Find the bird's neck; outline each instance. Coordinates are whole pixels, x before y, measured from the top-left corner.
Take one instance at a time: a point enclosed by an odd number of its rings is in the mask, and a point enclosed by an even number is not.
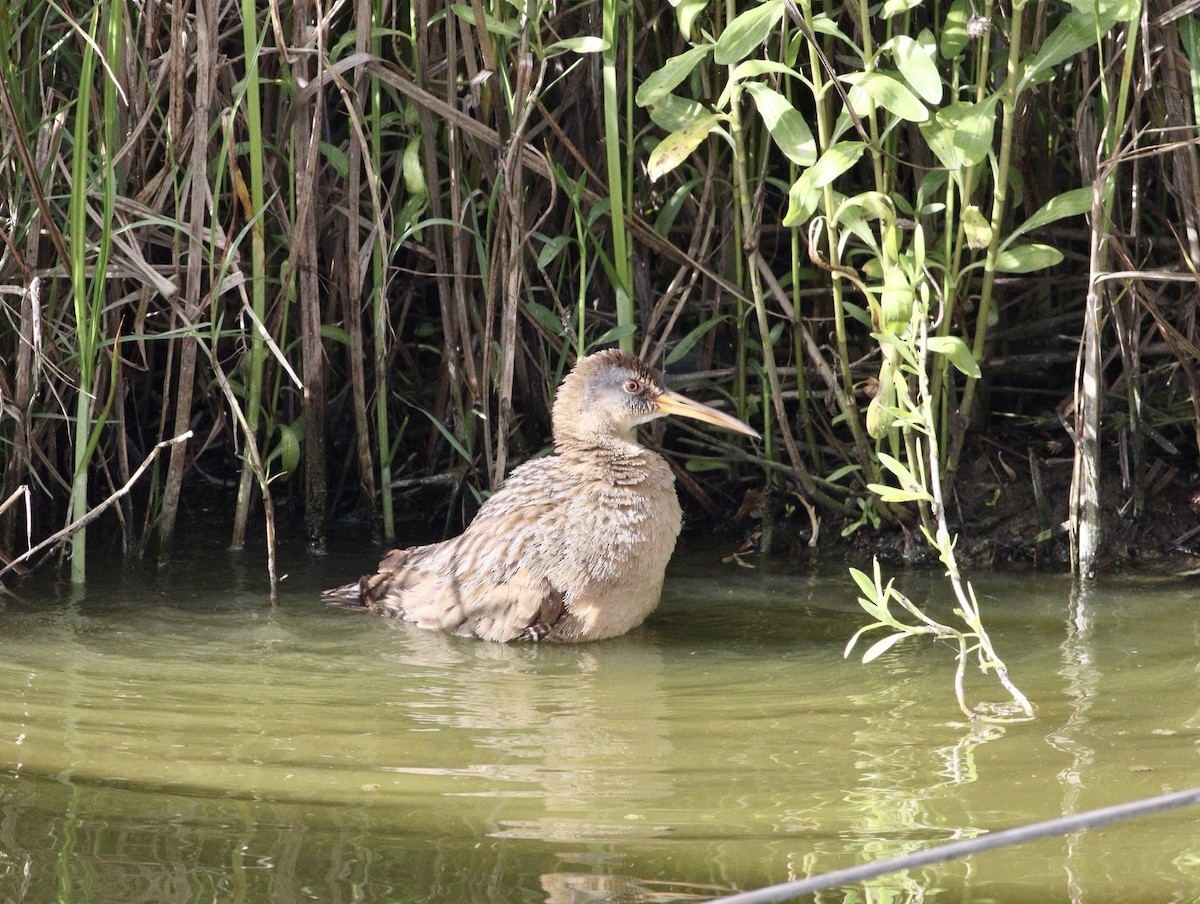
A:
[[[556,439],[556,450],[564,465],[576,467],[603,477],[616,485],[629,485],[642,483],[655,463],[662,461],[661,456],[643,447],[627,436],[619,436],[615,434],[597,434],[586,437],[567,436]]]

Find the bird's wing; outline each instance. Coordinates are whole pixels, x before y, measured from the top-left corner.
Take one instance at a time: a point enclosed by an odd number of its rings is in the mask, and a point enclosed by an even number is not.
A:
[[[440,544],[393,552],[381,563],[379,572],[363,580],[363,598],[374,608],[429,628],[499,641],[546,636],[563,614],[564,588],[558,580],[563,545],[562,534],[567,508],[563,501],[569,494],[552,459],[543,459],[515,469],[502,489],[492,495],[463,534]]]

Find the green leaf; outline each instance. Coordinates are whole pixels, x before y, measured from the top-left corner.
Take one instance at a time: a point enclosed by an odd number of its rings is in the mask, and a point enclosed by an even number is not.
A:
[[[710,114],[691,124],[668,135],[652,150],[647,163],[647,173],[652,183],[682,163],[720,122],[728,118],[721,114]]]
[[[1036,212],[1006,237],[1001,247],[1005,248],[1021,235],[1032,230],[1061,219],[1090,212],[1093,205],[1093,188],[1083,187],[1064,192],[1049,200]]]
[[[1083,8],[1078,8],[1066,16],[1045,40],[1038,51],[1025,59],[1017,90],[1022,91],[1031,86],[1051,79],[1057,66],[1067,59],[1091,47],[1119,21],[1129,21],[1141,8],[1140,0],[1118,0],[1114,2],[1087,3]]]
[[[968,346],[959,336],[935,336],[928,339],[928,347],[930,351],[945,355],[959,371],[970,378],[977,379],[981,378],[981,371]]]
[[[731,65],[739,62],[751,54],[763,43],[784,14],[783,0],[768,0],[739,14],[725,29],[717,42],[714,59],[719,65]]]
[[[991,148],[996,119],[995,108],[1000,99],[997,93],[977,103],[956,104],[939,112],[939,119],[953,130],[953,141],[966,165],[976,165],[984,160]]]
[[[402,158],[402,170],[406,188],[410,195],[422,199],[427,197],[427,186],[421,159],[421,140],[414,138],[407,145]]]
[[[485,28],[488,33],[495,35],[499,35],[515,39],[519,37],[519,29],[514,25],[501,21],[490,13],[484,11],[483,16]],[[457,3],[451,5],[451,9],[458,17],[472,26],[476,24],[474,12],[470,5]]]
[[[1033,243],[1009,248],[997,254],[996,271],[1003,273],[1026,273],[1057,265],[1063,258],[1063,254],[1055,248],[1044,244]]]
[[[344,180],[348,180],[349,162],[346,153],[338,146],[328,142],[321,141],[318,146],[321,154],[329,165]]]
[[[943,58],[949,60],[955,59],[962,54],[968,42],[967,24],[972,14],[971,0],[953,0],[948,11],[941,33],[940,53]]]
[[[890,45],[891,54],[900,72],[909,86],[913,88],[926,102],[935,105],[940,104],[943,93],[943,84],[934,59],[936,48],[932,34],[925,28],[916,39],[906,35],[898,35],[891,40]]]
[[[563,249],[573,241],[571,237],[564,235],[559,235],[547,240],[539,253],[537,261],[537,266],[543,269],[555,259],[556,259]]]
[[[637,328],[635,324],[622,324],[609,329],[593,342],[590,347],[593,348],[609,345],[627,336],[631,336],[635,333]]]
[[[647,108],[651,119],[659,128],[667,132],[672,132],[685,128],[709,112],[705,106],[697,101],[681,98],[669,93],[656,101]]]
[[[857,568],[850,568],[849,570],[852,577],[860,589],[863,595],[870,600],[874,600],[879,593],[872,578]]]
[[[883,107],[893,114],[906,121],[923,122],[929,119],[929,112],[913,92],[897,79],[890,75],[880,72],[853,72],[838,77],[843,81],[866,93],[874,103]],[[856,112],[865,113],[856,101],[854,104]],[[857,100],[852,94],[852,102]]]
[[[923,0],[886,0],[881,15],[882,18],[887,19],[905,12],[914,7],[919,5]]]
[[[426,416],[443,437],[461,458],[468,462],[473,460],[466,450],[446,425],[436,418],[428,411],[424,409],[420,409]]]
[[[869,663],[881,655],[889,650],[901,640],[909,635],[904,632],[897,632],[886,637],[876,642],[863,654],[862,661],[865,664]]]
[[[731,468],[729,462],[720,460],[700,459],[688,459],[685,463],[685,468],[688,472],[695,473],[700,473],[716,471],[727,471]]]
[[[693,199],[696,191],[696,181],[692,180],[677,187],[662,203],[653,225],[654,231],[665,238],[667,238],[681,211],[687,203]]]
[[[721,316],[712,318],[703,322],[680,340],[667,356],[664,362],[664,366],[670,366],[682,358],[690,351],[697,341],[713,328],[728,318]]]
[[[857,44],[840,29],[837,23],[825,13],[821,13],[814,16],[812,20],[812,29],[814,33],[827,35],[833,37],[842,42],[851,50],[855,52],[861,57],[863,53],[862,48]]]
[[[276,451],[279,455],[281,471],[288,473],[294,472],[300,462],[300,442],[298,433],[291,425],[277,424],[280,436]]]
[[[785,227],[800,226],[807,222],[816,210],[821,198],[820,187],[814,184],[813,169],[809,168],[802,173],[789,189],[789,205],[782,222]]]
[[[861,471],[861,465],[849,464],[836,469],[831,473],[824,477],[824,481],[828,483],[835,483],[843,477],[849,474]]]
[[[863,154],[866,146],[864,142],[856,141],[845,141],[834,144],[823,153],[820,158],[804,175],[811,174],[814,187],[824,187],[856,164]]]
[[[823,12],[812,17],[812,31],[818,35],[828,35],[836,38],[860,56],[863,56],[863,48],[854,43],[839,27],[837,23]]]
[[[852,636],[848,642],[844,650],[844,658],[848,658],[859,638],[868,632],[877,628],[884,627],[885,623],[877,621],[858,629]],[[864,609],[869,608],[864,605]]]
[[[984,160],[991,149],[995,120],[995,106],[999,99],[999,95],[993,95],[978,103],[956,102],[938,110],[932,118],[918,125],[930,147],[943,165],[953,171],[978,164]]]
[[[791,67],[773,60],[751,59],[738,64],[731,73],[730,80],[737,81],[765,74],[777,74],[797,77],[801,75]]]
[[[531,301],[526,303],[526,310],[530,317],[545,329],[551,336],[559,336],[563,334],[565,329],[561,319],[551,310],[538,302]]]
[[[595,36],[577,36],[563,39],[546,46],[543,50],[543,59],[556,54],[568,51],[583,54],[602,52],[609,49],[610,43],[602,38]]]
[[[774,142],[788,159],[799,166],[812,166],[816,160],[816,142],[804,118],[783,95],[762,83],[749,81],[745,86],[746,91],[750,94]]]
[[[344,345],[348,348],[350,345],[350,337],[348,332],[342,327],[332,324],[321,325],[319,332],[322,338],[332,340]]]
[[[672,92],[674,88],[687,78],[698,63],[713,50],[713,44],[701,44],[667,60],[663,66],[646,78],[636,93],[635,100],[639,106],[646,107],[659,101]]]
[[[987,248],[991,244],[992,232],[991,226],[977,206],[972,204],[964,209],[961,220],[964,231],[969,247],[975,250]]]
[[[881,484],[868,484],[868,489],[877,494],[883,502],[903,503],[917,501],[934,502],[933,498],[929,493],[922,491],[904,490]]]
[[[670,0],[671,4],[675,8],[677,21],[680,33],[690,41],[694,36],[694,21],[707,8],[708,0]]]
[[[885,452],[878,452],[878,458],[880,462],[889,472],[893,474],[902,486],[911,486],[917,483],[909,468],[893,456]]]

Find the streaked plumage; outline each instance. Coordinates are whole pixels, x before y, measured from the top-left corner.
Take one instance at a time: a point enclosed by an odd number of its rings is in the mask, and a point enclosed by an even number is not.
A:
[[[630,439],[633,426],[669,413],[690,417],[756,436],[756,432],[735,418],[665,390],[659,378],[635,357],[616,350],[607,350],[579,360],[560,388],[552,411],[556,455],[527,462],[514,470],[461,535],[438,544],[391,551],[381,562],[377,573],[324,594],[330,604],[398,617],[427,628],[496,641],[525,640],[583,641],[618,636],[639,625],[658,604],[665,570],[681,526],[681,514],[669,465],[662,457]]]

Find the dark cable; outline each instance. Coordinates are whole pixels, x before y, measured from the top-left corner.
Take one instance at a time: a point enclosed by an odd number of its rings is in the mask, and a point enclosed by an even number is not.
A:
[[[899,857],[839,870],[800,880],[780,884],[712,900],[709,904],[772,904],[806,894],[860,881],[909,868],[956,859],[984,851],[1093,828],[1111,823],[1200,803],[1200,787],[1167,794],[1065,816],[950,843]]]

